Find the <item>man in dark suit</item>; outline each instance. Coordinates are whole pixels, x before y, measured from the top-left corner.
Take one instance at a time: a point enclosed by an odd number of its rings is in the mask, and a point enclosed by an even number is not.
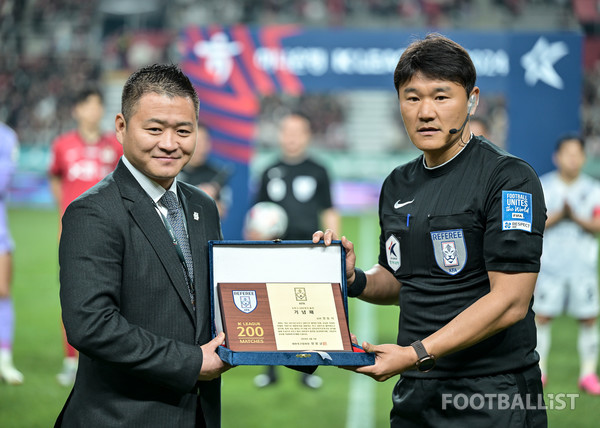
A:
[[[222,334],[211,340],[209,277],[207,242],[212,239],[222,239],[219,216],[215,202],[199,189],[174,179],[192,155],[196,145],[199,102],[196,93],[187,77],[174,65],[154,65],[138,70],[130,76],[123,89],[122,110],[116,117],[116,134],[124,149],[124,156],[110,175],[72,203],[65,212],[59,253],[62,313],[68,340],[81,354],[74,387],[57,421],[57,427],[89,427],[218,427],[220,423],[220,374],[229,368],[215,352],[225,339]]]

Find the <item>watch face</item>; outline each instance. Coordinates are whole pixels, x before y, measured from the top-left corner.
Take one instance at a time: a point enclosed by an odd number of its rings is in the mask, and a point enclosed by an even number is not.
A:
[[[436,363],[434,358],[431,356],[427,356],[420,360],[417,364],[417,369],[422,372],[427,372],[433,369],[434,368]]]

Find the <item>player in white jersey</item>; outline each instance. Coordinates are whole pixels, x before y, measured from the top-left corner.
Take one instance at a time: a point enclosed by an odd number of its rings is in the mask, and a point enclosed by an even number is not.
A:
[[[580,360],[579,388],[593,395],[600,395],[600,382],[596,373],[598,357],[599,341],[597,318],[599,311],[598,272],[598,239],[596,235],[600,230],[600,182],[581,172],[585,161],[584,141],[579,136],[565,136],[558,141],[553,159],[557,169],[542,176],[541,180],[545,197],[548,215],[544,237],[541,267],[536,286],[534,309],[536,317],[538,343],[537,350],[540,355],[540,364],[543,382],[546,382],[548,357],[551,340],[551,321],[565,311],[579,321],[578,349]]]

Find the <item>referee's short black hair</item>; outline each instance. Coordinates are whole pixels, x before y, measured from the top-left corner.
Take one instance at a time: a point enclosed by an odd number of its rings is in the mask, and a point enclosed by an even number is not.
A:
[[[461,45],[438,33],[430,33],[423,39],[415,41],[408,46],[401,56],[394,73],[394,85],[399,95],[399,88],[407,82],[418,73],[422,73],[427,78],[454,82],[464,87],[468,97],[475,85],[476,79],[476,69],[467,51]]]
[[[583,151],[584,149],[585,151],[585,141],[581,135],[574,133],[569,133],[562,135],[557,141],[555,147],[555,152],[558,152],[564,144],[568,141],[573,141],[573,140],[579,143]]]

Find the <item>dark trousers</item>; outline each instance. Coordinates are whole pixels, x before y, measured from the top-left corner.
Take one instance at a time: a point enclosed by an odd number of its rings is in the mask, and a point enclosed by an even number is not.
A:
[[[475,378],[435,379],[423,379],[402,377],[395,386],[393,392],[393,405],[390,422],[392,427],[410,428],[439,427],[483,427],[538,428],[547,427],[547,418],[539,368],[537,365],[523,371]]]

